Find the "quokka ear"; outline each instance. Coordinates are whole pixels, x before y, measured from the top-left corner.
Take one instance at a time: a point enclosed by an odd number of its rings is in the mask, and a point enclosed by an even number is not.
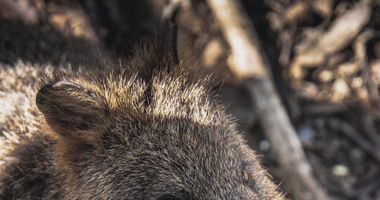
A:
[[[161,31],[161,35],[163,34],[167,34],[162,37],[166,39],[164,40],[167,44],[167,47],[168,53],[172,59],[173,64],[179,64],[178,49],[178,40],[177,42],[178,27],[174,19],[168,20],[170,19],[165,19],[163,23],[163,26]],[[163,31],[164,30],[168,33],[164,33]]]
[[[97,129],[101,126],[105,127],[107,113],[101,100],[96,94],[75,83],[66,81],[59,81],[59,82],[48,84],[42,87],[37,94],[36,101],[37,106],[44,115],[49,126],[60,135],[65,136],[75,136],[84,131],[93,131]]]

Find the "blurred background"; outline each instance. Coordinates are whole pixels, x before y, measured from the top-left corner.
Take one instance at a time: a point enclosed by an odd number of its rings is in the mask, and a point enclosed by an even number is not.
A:
[[[372,0],[240,0],[242,12],[247,12],[246,17],[256,30],[262,53],[267,58],[276,88],[312,168],[314,178],[335,199],[380,200],[380,97],[379,93],[380,79],[380,1]],[[286,184],[286,178],[274,152],[272,143],[267,140],[266,135],[260,126],[260,116],[246,88],[242,86],[242,82],[229,68],[230,48],[212,11],[206,1],[197,0],[19,0],[0,0],[0,70],[5,67],[11,67],[21,61],[25,63],[59,66],[65,65],[76,66],[99,62],[103,62],[101,54],[106,54],[113,58],[132,56],[133,46],[151,36],[160,24],[162,19],[169,14],[175,12],[175,22],[178,27],[178,43],[180,56],[190,52],[198,59],[202,73],[211,73],[224,84],[220,85],[222,103],[226,105],[229,113],[235,117],[241,130],[245,133],[251,147],[258,152],[264,165],[271,173],[284,192],[288,193],[290,186]]]

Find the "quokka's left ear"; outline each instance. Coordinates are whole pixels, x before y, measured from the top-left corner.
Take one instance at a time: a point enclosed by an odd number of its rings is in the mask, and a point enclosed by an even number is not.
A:
[[[162,37],[166,39],[168,53],[169,53],[172,59],[173,64],[177,64],[179,63],[178,50],[178,40],[177,42],[178,27],[174,19],[164,19],[163,23],[163,27],[161,31],[161,34],[166,34]]]
[[[57,82],[45,85],[41,88],[37,94],[36,101],[37,106],[44,115],[49,126],[60,135],[69,137],[72,136],[81,136],[77,134],[82,134],[97,129],[102,126],[104,127],[107,120],[106,119],[107,115],[105,107],[102,102],[104,102],[95,93],[75,83],[66,81]]]

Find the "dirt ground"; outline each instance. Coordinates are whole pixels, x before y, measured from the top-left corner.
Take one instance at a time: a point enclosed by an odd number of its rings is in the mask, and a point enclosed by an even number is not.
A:
[[[272,74],[278,91],[286,108],[311,165],[316,179],[335,199],[370,200],[380,199],[380,97],[379,93],[380,79],[380,2],[367,0],[356,1],[346,0],[266,0],[260,1],[242,0],[243,7],[257,31],[264,53],[270,62]],[[92,0],[86,1],[64,0],[22,0],[16,1],[0,0],[0,44],[1,52],[10,52],[0,54],[0,63],[13,65],[19,59],[31,62],[44,62],[57,65],[69,62],[73,65],[90,62],[97,62],[87,58],[96,55],[96,49],[102,49],[114,56],[129,57],[134,41],[139,41],[153,33],[163,15],[170,9],[166,6],[169,1],[161,0],[154,1]],[[221,80],[221,101],[227,105],[229,113],[235,116],[242,130],[246,132],[250,144],[262,157],[263,163],[275,177],[278,183],[286,193],[288,188],[282,179],[283,174],[269,143],[260,127],[260,118],[248,94],[228,68],[229,48],[216,21],[206,3],[200,0],[184,1],[176,19],[179,32],[180,55],[195,50],[194,54],[201,62],[201,67]],[[82,58],[78,59],[78,54],[83,54]],[[66,56],[62,60],[63,51]]]

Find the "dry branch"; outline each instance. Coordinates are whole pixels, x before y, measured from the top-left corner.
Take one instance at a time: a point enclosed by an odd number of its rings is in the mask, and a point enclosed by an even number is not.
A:
[[[351,9],[334,21],[330,28],[324,33],[323,33],[318,37],[312,39],[316,41],[310,41],[307,39],[301,43],[309,44],[305,49],[299,52],[292,63],[290,67],[290,74],[293,78],[298,79],[303,79],[303,67],[314,67],[323,64],[329,56],[339,51],[348,45],[358,34],[364,26],[368,22],[371,15],[370,0],[363,0],[358,3]]]
[[[325,200],[330,198],[314,178],[311,167],[306,158],[299,140],[276,91],[269,71],[270,67],[259,44],[258,38],[255,30],[253,26],[249,21],[241,6],[237,0],[208,0],[209,5],[221,27],[224,35],[231,49],[231,55],[229,59],[229,64],[232,70],[239,78],[244,79],[246,85],[258,108],[261,118],[262,126],[273,147],[275,153],[283,171],[284,180],[287,185],[296,199],[304,199]]]
[[[329,123],[331,127],[337,130],[339,130],[354,142],[358,144],[361,148],[362,149],[372,156],[376,161],[380,163],[380,148],[373,144],[363,137],[361,133],[360,133],[356,130],[348,123],[341,120],[335,119],[330,119]]]

